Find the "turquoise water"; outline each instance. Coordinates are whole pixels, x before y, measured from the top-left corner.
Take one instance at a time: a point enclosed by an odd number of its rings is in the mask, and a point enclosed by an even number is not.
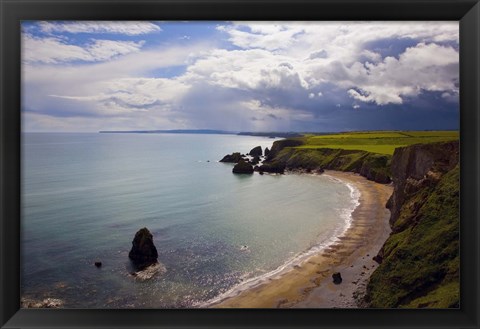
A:
[[[257,145],[272,147],[273,139],[249,136],[168,134],[74,134],[24,133],[22,146],[22,267],[21,271],[22,296],[35,299],[50,297],[62,299],[66,308],[154,308],[195,307],[206,303],[229,291],[237,290],[278,270],[292,265],[306,254],[328,244],[345,229],[355,204],[352,187],[325,175],[232,175],[232,165],[218,162],[225,154],[237,151],[245,153]],[[145,226],[152,232],[160,261],[167,271],[143,283],[131,276],[128,255],[135,232]],[[93,264],[96,259],[102,261],[103,266],[97,269]]]

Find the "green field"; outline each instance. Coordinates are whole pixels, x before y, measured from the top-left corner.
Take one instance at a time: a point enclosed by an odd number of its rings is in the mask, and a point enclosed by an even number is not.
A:
[[[312,149],[327,148],[366,151],[376,153],[393,155],[395,148],[415,144],[429,143],[436,142],[455,140],[459,139],[459,131],[373,131],[369,132],[352,132],[324,135],[306,135],[302,138],[306,144],[298,147]]]

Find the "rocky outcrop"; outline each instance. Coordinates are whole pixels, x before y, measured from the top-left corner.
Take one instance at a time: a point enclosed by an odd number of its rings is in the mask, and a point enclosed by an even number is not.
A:
[[[383,308],[401,307],[412,308],[455,308],[459,306],[459,175],[459,141],[413,145],[396,149],[392,158],[391,169],[394,191],[387,204],[391,212],[390,223],[393,231],[374,260],[380,264],[370,277],[365,298],[368,307]]]
[[[232,172],[236,174],[253,174],[254,170],[252,165],[246,162],[242,159],[233,167]]]
[[[129,257],[133,264],[137,270],[142,270],[149,266],[157,263],[158,253],[156,248],[153,242],[153,236],[147,228],[142,228],[136,233],[134,238],[132,242],[132,247],[129,253]]]
[[[282,150],[288,147],[297,147],[302,145],[305,143],[300,139],[285,139],[283,140],[275,141],[272,146],[267,157],[267,161],[269,161],[276,157]]]
[[[419,144],[406,147],[401,147],[396,149],[393,155],[391,167],[391,172],[394,185],[394,190],[392,195],[387,204],[391,212],[390,224],[394,225],[400,214],[401,209],[409,198],[423,188],[435,186],[443,175],[454,168],[459,163],[459,141],[452,142],[446,142],[426,144]]]
[[[391,156],[355,150],[331,149],[328,148],[316,149],[284,147],[276,146],[280,151],[272,158],[272,151],[265,162],[259,167],[259,171],[278,173],[282,173],[286,171],[311,172],[321,173],[326,169],[358,173],[368,179],[379,183],[386,184],[391,182],[389,169]],[[283,146],[285,145],[285,141],[279,141],[284,142]]]
[[[266,173],[284,174],[286,167],[285,163],[279,162],[274,162],[270,163],[265,163],[260,166],[256,166],[255,170],[261,173],[268,172]]]
[[[269,148],[267,146],[264,151],[265,158],[266,156],[267,158],[270,152]]]
[[[261,160],[259,156],[254,156],[249,162],[253,165],[257,165],[260,161]]]
[[[225,155],[220,161],[220,162],[231,163],[238,163],[242,158],[242,156],[240,152],[235,152],[229,155]]]
[[[248,154],[252,156],[253,157],[257,157],[262,156],[263,153],[262,150],[261,146],[256,146],[258,147],[253,148]]]

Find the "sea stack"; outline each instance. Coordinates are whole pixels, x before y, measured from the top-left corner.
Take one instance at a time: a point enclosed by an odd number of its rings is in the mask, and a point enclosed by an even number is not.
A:
[[[249,153],[252,157],[261,156],[263,155],[261,146],[256,146],[258,147],[253,148]]]
[[[235,174],[253,174],[254,170],[252,165],[248,163],[243,160],[241,160],[233,167],[232,172]]]
[[[132,247],[129,253],[129,257],[133,263],[137,270],[142,270],[151,265],[157,263],[158,253],[156,248],[153,242],[153,236],[147,228],[142,228],[136,233],[134,238],[132,242]]]

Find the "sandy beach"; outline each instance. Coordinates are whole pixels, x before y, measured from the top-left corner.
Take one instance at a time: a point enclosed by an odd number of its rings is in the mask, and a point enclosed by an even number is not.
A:
[[[353,220],[348,230],[340,237],[337,242],[318,254],[312,256],[286,273],[270,278],[259,284],[234,296],[229,297],[208,306],[216,308],[358,308],[355,296],[361,295],[364,291],[367,280],[378,264],[371,259],[378,252],[390,233],[390,229],[388,221],[390,214],[385,205],[393,190],[392,186],[375,183],[357,174],[334,171],[325,171],[325,174],[355,185],[361,193],[358,205],[352,215]],[[334,284],[332,278],[333,272],[340,272],[343,280],[341,284]]]

